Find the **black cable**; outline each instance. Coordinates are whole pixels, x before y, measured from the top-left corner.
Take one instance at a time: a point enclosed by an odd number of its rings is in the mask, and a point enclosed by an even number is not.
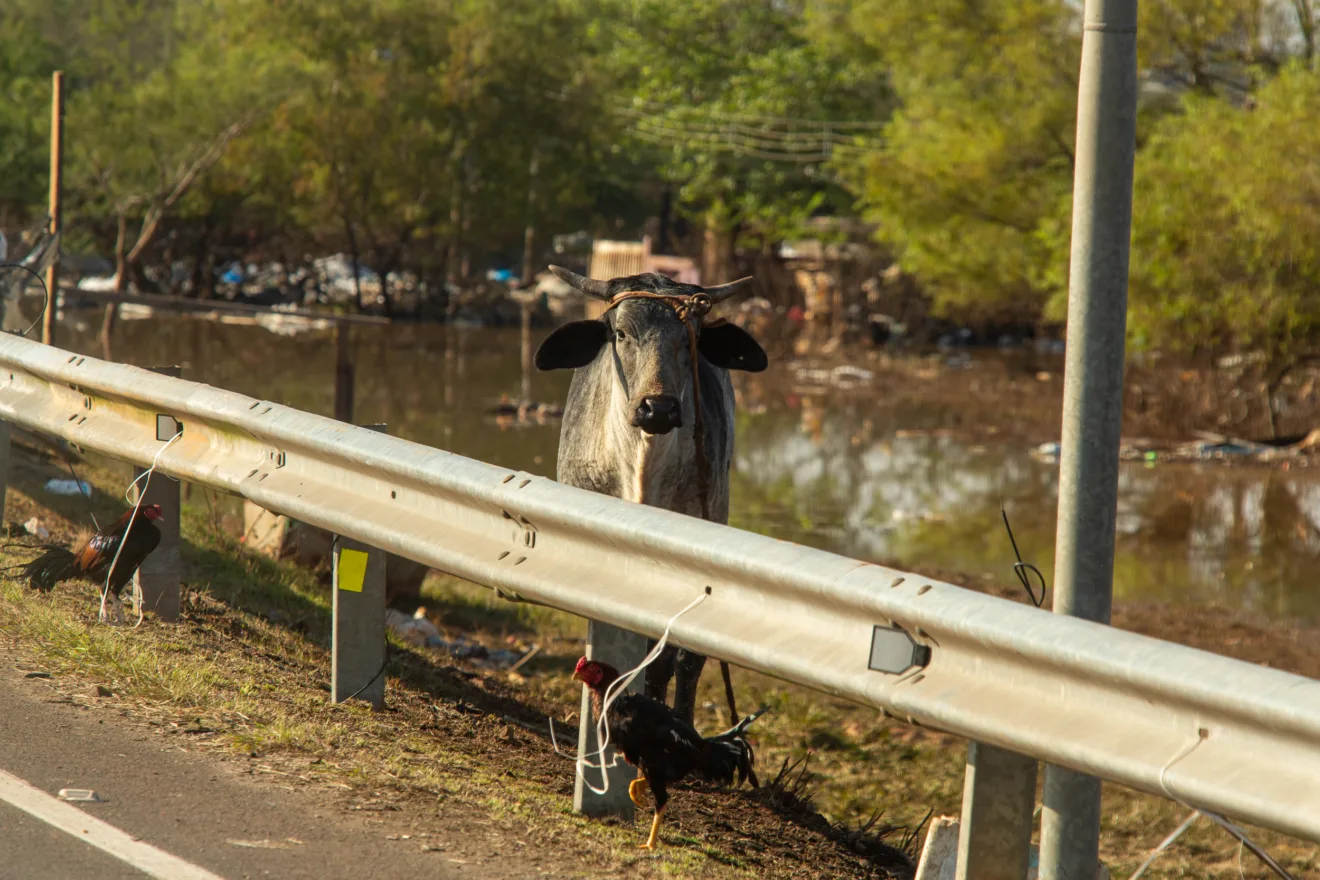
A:
[[[23,263],[9,262],[0,263],[0,269],[20,269],[34,276],[40,284],[43,292],[44,302],[41,310],[32,323],[26,330],[16,334],[25,338],[42,320],[47,310],[50,306],[50,295],[45,280],[40,273]]]
[[[1038,568],[1032,564],[1023,561],[1014,537],[1005,508],[1001,505],[1001,513],[1017,562],[1013,565],[1013,570],[1035,607],[1040,608],[1043,604],[1047,590],[1045,578]],[[1040,594],[1038,599],[1028,573],[1034,573],[1039,580]]]
[[[378,671],[372,677],[369,681],[356,691],[337,702],[346,702],[356,697],[379,680],[383,674],[391,658],[391,646],[387,638],[385,644],[386,650],[384,659]]]
[[[92,509],[92,500],[89,489],[84,489],[84,484],[74,469],[72,460],[66,458],[66,464],[80,492],[86,500],[87,504],[87,512],[98,532],[100,531],[99,523]]]

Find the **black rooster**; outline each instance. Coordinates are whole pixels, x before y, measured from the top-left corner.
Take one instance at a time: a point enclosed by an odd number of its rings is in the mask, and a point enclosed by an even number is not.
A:
[[[690,725],[677,717],[672,709],[660,702],[640,694],[625,694],[614,699],[610,706],[606,724],[610,743],[621,752],[626,762],[638,768],[638,778],[629,785],[629,796],[638,807],[645,806],[641,796],[649,787],[654,797],[655,813],[649,836],[642,848],[655,849],[665,806],[669,798],[668,786],[690,775],[721,785],[736,785],[748,778],[754,788],[759,786],[754,770],[754,753],[745,735],[746,728],[764,712],[764,708],[740,721],[735,727],[714,737],[704,738]],[[582,657],[577,664],[573,677],[589,687],[596,718],[601,716],[606,689],[619,678],[619,672],[611,666]]]
[[[20,567],[22,576],[33,589],[48,593],[60,582],[77,578],[87,579],[103,589],[107,587],[107,575],[118,551],[119,557],[108,583],[108,591],[118,603],[121,592],[142,563],[158,546],[162,536],[154,522],[164,515],[159,504],[140,507],[135,517],[133,510],[127,511],[113,523],[94,534],[76,552],[59,545],[46,545],[42,555]]]

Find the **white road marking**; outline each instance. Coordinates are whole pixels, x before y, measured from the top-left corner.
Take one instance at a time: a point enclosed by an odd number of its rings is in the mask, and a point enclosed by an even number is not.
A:
[[[225,880],[217,875],[154,847],[85,812],[46,793],[15,776],[0,770],[0,799],[24,811],[38,819],[118,859],[159,880]]]

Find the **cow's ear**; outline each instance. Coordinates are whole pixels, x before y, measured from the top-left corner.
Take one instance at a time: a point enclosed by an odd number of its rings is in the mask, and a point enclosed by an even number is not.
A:
[[[536,352],[535,365],[541,371],[578,368],[591,364],[608,338],[609,327],[600,320],[583,320],[569,323],[557,329],[547,337]]]
[[[768,358],[760,344],[747,332],[735,324],[722,323],[703,328],[698,344],[701,354],[714,365],[727,369],[735,369],[750,372],[760,372],[768,367]]]

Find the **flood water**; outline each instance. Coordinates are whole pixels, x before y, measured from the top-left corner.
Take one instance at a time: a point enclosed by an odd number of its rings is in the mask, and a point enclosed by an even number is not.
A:
[[[730,522],[738,527],[872,561],[944,568],[1012,583],[1012,551],[998,511],[1006,506],[1023,556],[1052,578],[1058,466],[1031,458],[1028,442],[967,435],[976,414],[894,408],[862,391],[811,396],[794,392],[787,374],[771,369],[741,401]],[[1320,623],[1320,476],[1307,470],[1196,464],[1123,463],[1114,590],[1118,599],[1207,604],[1260,612],[1272,618]],[[518,330],[360,326],[353,329],[357,423],[386,423],[391,434],[505,466],[554,477],[559,422],[519,426],[487,414],[502,395],[518,398],[522,383]],[[186,378],[325,415],[333,413],[334,344],[326,331],[282,337],[259,327],[224,325],[185,317],[119,321],[110,347],[113,359],[139,365],[182,364]],[[563,404],[570,374],[533,374],[533,399]],[[60,344],[90,355],[105,355],[93,328],[64,326]],[[994,408],[969,394],[969,407]],[[954,436],[940,429],[956,424],[965,430]]]

